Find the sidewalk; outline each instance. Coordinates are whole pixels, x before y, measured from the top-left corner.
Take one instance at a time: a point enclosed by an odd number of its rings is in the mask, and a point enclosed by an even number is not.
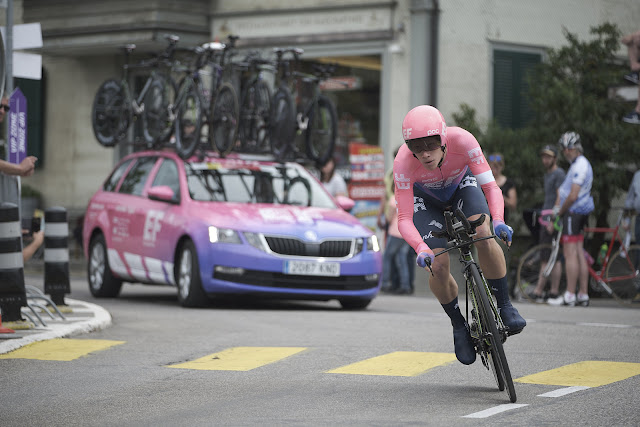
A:
[[[22,308],[36,320],[36,326],[29,329],[15,329],[15,333],[5,334],[0,334],[0,355],[12,351],[34,342],[71,336],[105,328],[111,325],[112,319],[108,311],[102,307],[95,304],[69,298],[64,299],[70,309],[71,313],[62,313],[67,320],[63,320],[58,314],[53,313],[53,318],[36,307],[34,307],[47,326],[42,325],[28,308]],[[42,262],[30,263],[25,266],[25,284],[42,288],[42,283],[33,283],[33,278],[42,274]],[[70,273],[72,277],[83,274],[84,268],[84,262],[79,260],[70,264]],[[2,326],[11,328],[11,322],[4,321]]]

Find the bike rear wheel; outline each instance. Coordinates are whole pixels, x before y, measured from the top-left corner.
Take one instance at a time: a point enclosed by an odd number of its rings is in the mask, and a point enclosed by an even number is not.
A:
[[[607,281],[607,285],[612,289],[613,295],[617,300],[625,302],[630,300],[636,296],[640,290],[640,245],[631,245],[626,251],[622,248],[615,253],[610,259],[605,272],[605,278]]]
[[[202,124],[202,105],[196,86],[192,80],[185,78],[181,83],[176,106],[177,108],[174,127],[176,151],[181,158],[186,159],[192,155],[199,144]]]
[[[502,343],[502,339],[498,329],[495,315],[490,302],[486,287],[476,265],[472,264],[470,267],[474,290],[477,300],[478,317],[481,324],[482,331],[486,333],[486,337],[479,337],[482,339],[488,340],[491,369],[493,370],[498,387],[501,391],[506,387],[511,402],[515,403],[517,399],[515,389],[506,357]],[[501,388],[501,378],[504,384]]]
[[[210,123],[209,124],[209,137],[211,147],[216,150],[219,154],[224,156],[230,152],[236,144],[236,138],[238,130],[239,120],[239,109],[238,98],[235,89],[228,83],[223,83],[218,89],[215,95],[212,99]]]
[[[309,121],[305,136],[306,149],[308,158],[321,165],[325,164],[333,154],[337,135],[337,113],[333,103],[326,95],[319,95],[318,99],[309,112]]]
[[[269,118],[271,110],[271,95],[269,87],[264,80],[257,80],[246,89],[240,109],[240,118],[238,132],[238,137],[241,143],[241,151],[253,153],[268,151],[269,123]]]
[[[520,290],[521,294],[531,302],[536,302],[529,295],[535,288],[541,275],[541,264],[548,261],[553,248],[551,244],[543,243],[535,246],[526,251],[520,258],[517,270],[517,284]],[[566,287],[566,276],[561,272],[559,292],[562,292]],[[551,282],[551,277],[547,277],[547,282]],[[558,262],[559,253],[556,257],[556,262]]]
[[[94,134],[101,145],[107,147],[112,147],[122,140],[126,138],[128,129],[131,122],[131,102],[125,89],[117,80],[111,79],[104,82],[97,91],[94,100],[92,108],[92,125]]]
[[[293,145],[293,141],[297,127],[296,122],[296,107],[291,92],[284,84],[275,93],[272,100],[270,123],[270,134],[271,150],[278,161],[284,161],[289,147]]]
[[[161,75],[156,75],[153,80],[144,98],[144,109],[142,113],[143,133],[144,138],[148,145],[155,148],[162,143],[166,142],[169,138],[173,129],[173,125],[172,114],[170,110],[175,101],[176,90],[173,82],[167,76]]]

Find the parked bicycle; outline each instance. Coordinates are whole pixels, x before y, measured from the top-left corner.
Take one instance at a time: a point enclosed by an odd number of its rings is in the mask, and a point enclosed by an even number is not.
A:
[[[100,144],[107,147],[111,147],[126,139],[131,124],[137,116],[142,118],[142,132],[144,141],[149,148],[154,147],[169,137],[171,130],[170,105],[175,95],[175,88],[167,72],[172,64],[172,59],[179,37],[174,35],[166,35],[168,45],[162,53],[153,58],[144,60],[136,64],[130,64],[130,55],[136,49],[136,44],[129,44],[123,47],[125,59],[120,80],[110,79],[104,82],[98,90],[95,96],[92,108],[92,125],[95,136]],[[133,69],[149,69],[150,73],[141,91],[134,97],[129,84],[129,72]]]
[[[335,69],[331,66],[315,65],[313,74],[301,73],[293,69],[299,64],[300,58],[304,51],[296,48],[276,48],[277,88],[272,100],[271,129],[272,151],[278,160],[283,160],[301,155],[300,149],[296,147],[296,136],[304,138],[304,150],[307,158],[319,164],[324,164],[332,156],[337,136],[337,114],[335,106],[331,100],[320,92],[319,82],[327,78]]]
[[[614,227],[585,227],[585,233],[612,233],[607,245],[607,250],[602,260],[596,263],[593,258],[588,252],[584,252],[588,267],[589,277],[589,287],[592,291],[605,293],[623,305],[629,304],[631,300],[640,290],[640,245],[635,245],[624,244],[629,240],[620,233],[620,227],[624,216],[622,211]],[[556,262],[560,262],[559,256],[560,239],[558,235],[551,244],[538,244],[527,251],[520,259],[517,272],[517,282],[522,294],[531,300],[529,295],[531,288],[540,280],[546,281],[550,275]],[[543,260],[547,260],[547,269],[541,270],[540,265]],[[563,273],[560,289],[561,293],[566,286]]]
[[[506,387],[510,402],[516,402],[517,398],[510,370],[504,350],[503,344],[510,335],[501,318],[487,282],[479,266],[473,257],[472,248],[475,242],[497,237],[489,236],[475,239],[476,228],[488,218],[484,214],[479,218],[470,222],[458,207],[453,212],[450,207],[444,211],[446,229],[441,232],[433,233],[435,237],[448,239],[447,248],[434,255],[437,257],[455,249],[459,250],[459,260],[462,265],[466,288],[466,311],[465,315],[476,350],[480,357],[485,368],[492,371],[499,390],[504,391]]]

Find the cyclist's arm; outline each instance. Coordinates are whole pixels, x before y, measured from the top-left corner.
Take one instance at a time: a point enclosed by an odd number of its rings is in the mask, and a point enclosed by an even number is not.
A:
[[[398,229],[404,239],[418,254],[422,251],[429,247],[422,239],[420,234],[413,223],[414,205],[413,189],[414,181],[413,172],[417,166],[422,167],[418,161],[414,159],[410,150],[404,144],[399,150],[394,162],[393,172],[395,185],[395,196],[397,204],[398,214]]]

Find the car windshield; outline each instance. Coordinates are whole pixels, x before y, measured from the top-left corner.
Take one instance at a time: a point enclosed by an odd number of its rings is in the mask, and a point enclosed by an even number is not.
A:
[[[325,192],[320,183],[303,168],[284,164],[239,163],[237,167],[230,162],[225,164],[219,163],[215,162],[201,162],[185,163],[189,193],[191,198],[198,201],[249,203],[266,203],[318,207],[323,208],[336,208],[335,204],[329,195]]]

